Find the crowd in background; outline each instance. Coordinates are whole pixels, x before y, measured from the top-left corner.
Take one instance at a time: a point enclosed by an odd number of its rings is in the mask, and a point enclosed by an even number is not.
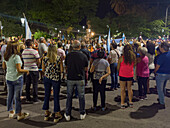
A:
[[[8,94],[7,101],[7,109],[9,112],[9,118],[13,118],[16,113],[18,121],[25,118],[30,114],[22,112],[21,103],[22,92],[24,82],[26,85],[25,89],[26,93],[26,102],[31,103],[36,103],[41,101],[38,98],[38,84],[39,82],[44,84],[45,93],[44,100],[43,109],[45,112],[44,120],[49,120],[53,114],[54,122],[58,122],[62,117],[60,106],[59,98],[61,82],[67,82],[67,93],[66,110],[64,116],[68,122],[71,118],[71,114],[73,93],[75,90],[75,95],[79,98],[80,114],[80,119],[85,119],[86,115],[85,106],[85,86],[88,86],[89,78],[93,86],[93,105],[92,110],[96,111],[98,95],[100,91],[101,101],[101,110],[104,111],[106,110],[105,102],[107,98],[105,94],[107,81],[107,78],[110,74],[111,80],[111,85],[109,89],[112,91],[117,90],[120,86],[121,92],[121,108],[124,109],[128,106],[132,108],[134,103],[132,102],[133,94],[132,85],[136,80],[138,84],[138,96],[139,100],[147,100],[147,94],[150,93],[149,86],[149,76],[153,73],[156,80],[156,87],[158,94],[158,101],[160,104],[160,108],[165,108],[164,96],[166,95],[166,84],[169,79],[170,81],[170,42],[159,39],[153,41],[149,40],[127,40],[116,43],[113,39],[110,44],[110,50],[107,49],[107,42],[103,38],[102,42],[98,43],[98,40],[83,41],[73,40],[62,40],[46,39],[42,36],[39,40],[33,39],[25,39],[21,37],[16,37],[12,38],[7,38],[0,41],[1,49],[1,59],[3,63],[3,68],[6,76],[7,90]],[[49,111],[49,102],[51,93],[54,97],[54,114]],[[128,92],[129,101],[128,105],[125,104],[126,88]],[[31,83],[33,86],[33,94],[30,93]],[[15,111],[13,108],[13,100],[15,100]]]

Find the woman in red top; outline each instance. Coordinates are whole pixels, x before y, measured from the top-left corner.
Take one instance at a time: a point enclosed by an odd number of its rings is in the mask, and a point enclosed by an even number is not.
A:
[[[134,55],[132,47],[130,44],[126,44],[128,45],[125,45],[123,52],[123,57],[122,55],[119,59],[117,68],[119,72],[120,81],[121,93],[121,108],[125,108],[125,102],[124,104],[126,93],[125,94],[126,84],[127,86],[128,93],[129,99],[129,106],[132,107],[133,107],[132,96],[133,98],[133,92],[131,87],[133,79],[134,71],[133,73],[133,68],[135,64],[136,60],[135,53]]]

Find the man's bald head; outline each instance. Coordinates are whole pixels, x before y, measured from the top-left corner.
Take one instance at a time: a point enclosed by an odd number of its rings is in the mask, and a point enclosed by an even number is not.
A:
[[[73,49],[80,49],[81,47],[81,45],[79,41],[77,40],[74,41],[72,47],[73,45]]]

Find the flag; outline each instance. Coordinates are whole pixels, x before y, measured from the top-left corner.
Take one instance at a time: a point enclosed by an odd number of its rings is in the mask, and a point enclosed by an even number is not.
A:
[[[108,53],[110,53],[110,42],[111,44],[110,39],[110,27],[109,30],[108,36],[107,45]]]
[[[98,42],[99,44],[102,43],[101,36],[99,36]]]
[[[123,32],[122,39],[122,43],[124,43],[125,39],[125,34]]]
[[[62,36],[62,40],[66,39],[65,38],[63,34]]]
[[[122,39],[123,38],[118,38],[120,39],[114,39],[117,44],[119,44]]]
[[[25,19],[25,30],[26,36],[26,40],[29,39],[31,39],[32,34],[27,21],[26,16]]]

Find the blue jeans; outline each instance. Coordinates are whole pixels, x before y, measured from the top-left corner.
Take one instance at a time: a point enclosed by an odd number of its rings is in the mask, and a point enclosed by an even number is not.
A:
[[[85,114],[85,81],[83,80],[67,80],[67,95],[66,110],[66,115],[71,115],[72,103],[72,101],[74,86],[78,87],[77,88],[79,100],[80,114]]]
[[[7,100],[7,109],[8,111],[12,111],[13,109],[13,101],[15,98],[15,110],[16,114],[21,112],[21,100],[20,98],[22,90],[23,84],[23,77],[21,76],[18,80],[14,81],[11,81],[7,80],[8,95]]]
[[[111,76],[111,88],[117,88],[118,84],[118,76],[117,67],[117,63],[112,63],[114,64],[110,64]]]
[[[165,87],[168,79],[169,81],[170,79],[170,74],[161,74],[157,73],[156,78],[157,92],[158,90],[159,100],[160,104],[165,104],[164,99]]]
[[[44,77],[44,80],[45,94],[43,108],[43,110],[48,110],[49,108],[49,103],[51,92],[51,87],[53,87],[54,104],[54,112],[59,112],[60,110],[59,96],[60,90],[60,81],[56,81],[49,79],[46,77]]]

